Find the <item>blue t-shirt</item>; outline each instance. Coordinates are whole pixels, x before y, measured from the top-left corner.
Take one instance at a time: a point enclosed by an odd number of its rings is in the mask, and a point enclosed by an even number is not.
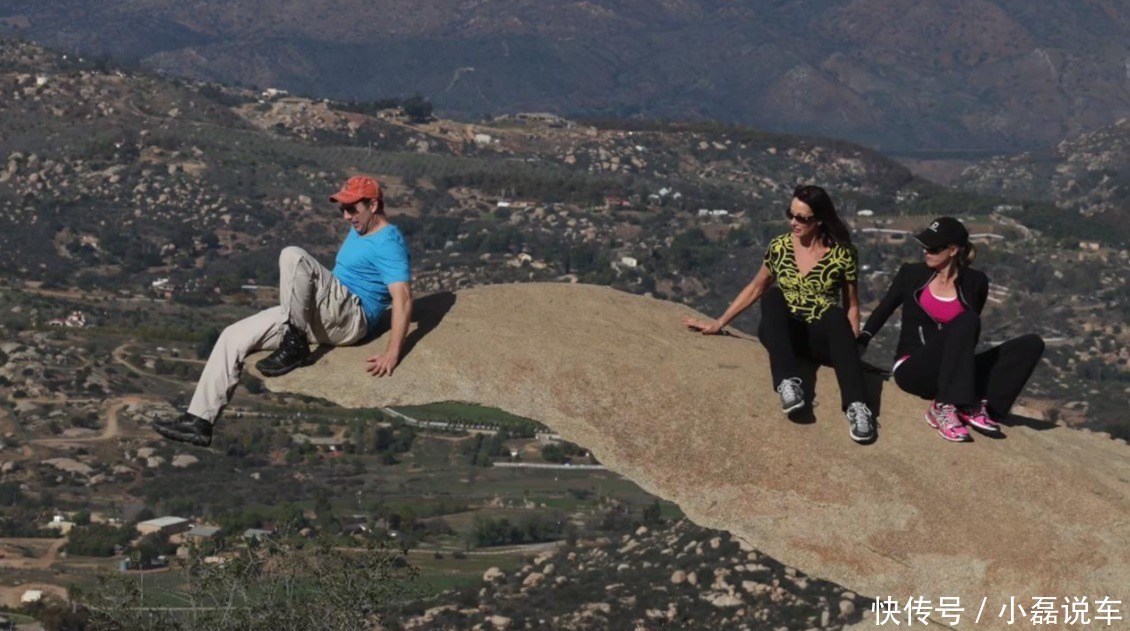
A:
[[[391,296],[387,286],[394,283],[411,281],[410,256],[406,241],[397,227],[390,224],[373,234],[361,237],[351,226],[349,233],[337,254],[333,274],[347,288],[359,297],[366,317],[368,330],[372,332],[375,328],[380,315],[391,303]]]

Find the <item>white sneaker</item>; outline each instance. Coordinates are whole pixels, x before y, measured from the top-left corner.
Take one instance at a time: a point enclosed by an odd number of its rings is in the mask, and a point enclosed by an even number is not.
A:
[[[782,412],[786,414],[790,413],[804,407],[805,403],[803,391],[801,387],[801,379],[796,377],[784,379],[779,385],[776,390],[780,395]]]
[[[875,423],[873,419],[873,415],[868,406],[862,402],[853,402],[849,406],[846,412],[846,416],[849,422],[849,426],[851,438],[857,442],[866,442],[875,438]]]

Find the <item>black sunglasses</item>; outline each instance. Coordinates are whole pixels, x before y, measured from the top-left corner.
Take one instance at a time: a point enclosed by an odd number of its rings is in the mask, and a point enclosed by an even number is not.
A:
[[[356,214],[359,210],[358,205],[362,203],[365,200],[360,200],[352,204],[339,204],[339,211],[347,214],[352,215]]]
[[[948,245],[944,246],[930,247],[922,246],[925,253],[933,255],[939,254],[941,252],[948,249]]]
[[[805,225],[809,224],[815,221],[816,219],[815,215],[798,215],[793,213],[790,208],[785,208],[785,216],[791,220],[795,220],[799,223]]]

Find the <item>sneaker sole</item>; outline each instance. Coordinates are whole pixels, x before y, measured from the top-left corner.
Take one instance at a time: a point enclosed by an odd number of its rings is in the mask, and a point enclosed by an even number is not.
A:
[[[849,435],[855,442],[860,443],[865,443],[870,441],[875,438],[875,433],[865,436],[860,436],[855,433],[854,430],[849,428]]]
[[[934,429],[935,429],[942,438],[950,442],[970,442],[971,438],[968,436],[960,438],[951,438],[947,436],[941,431],[940,426],[932,418],[927,411],[925,418],[926,422]]]
[[[194,433],[179,432],[157,425],[152,426],[156,432],[167,439],[203,447],[209,447],[212,441],[211,437],[207,437]]]
[[[797,411],[805,407],[805,403],[802,399],[801,401],[788,408],[782,407],[782,413],[787,414]]]
[[[1001,430],[1000,430],[999,426],[988,426],[977,423],[970,420],[964,421],[969,425],[983,432],[991,434],[999,434]]]

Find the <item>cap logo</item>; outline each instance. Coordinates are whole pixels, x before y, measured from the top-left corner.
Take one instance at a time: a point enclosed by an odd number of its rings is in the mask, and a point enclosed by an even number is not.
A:
[[[934,222],[930,224],[929,228],[928,228],[930,231],[937,232],[939,227],[939,223],[938,221],[934,221]]]

